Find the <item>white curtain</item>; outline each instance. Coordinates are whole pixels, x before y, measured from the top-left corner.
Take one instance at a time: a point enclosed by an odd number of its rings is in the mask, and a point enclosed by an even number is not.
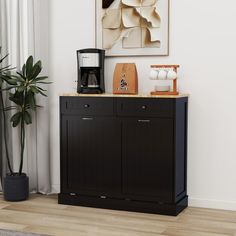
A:
[[[25,62],[29,55],[33,55],[35,61],[40,60],[42,61],[43,69],[42,74],[47,76],[48,72],[48,4],[48,0],[0,0],[0,46],[2,46],[2,55],[9,54],[8,63],[19,70]],[[37,97],[37,104],[43,106],[43,108],[38,109],[33,120],[33,124],[27,126],[26,145],[23,170],[28,174],[30,182],[30,191],[33,192],[50,193],[50,171],[49,148],[49,121],[48,102],[47,98]],[[14,171],[18,171],[20,159],[19,138],[19,131],[15,128],[9,130],[10,147]],[[4,171],[6,169],[3,164]]]

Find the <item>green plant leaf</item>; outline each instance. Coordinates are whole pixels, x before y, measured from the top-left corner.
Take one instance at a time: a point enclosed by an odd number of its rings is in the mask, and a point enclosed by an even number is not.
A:
[[[35,80],[40,73],[42,69],[41,67],[37,65],[37,66],[34,67],[32,73],[30,77],[30,80],[36,81]]]
[[[43,82],[37,82],[37,84],[51,84],[53,82],[45,82],[41,81]]]
[[[32,72],[29,77],[29,80],[33,80],[34,81],[40,73],[42,69],[41,65],[41,61],[38,61],[33,67]]]
[[[39,93],[44,96],[47,97],[47,95],[41,91],[39,89]]]
[[[22,68],[22,73],[25,77],[26,75],[26,65],[24,64]]]
[[[12,122],[12,126],[15,127],[20,123],[22,115],[22,112],[18,112],[12,116],[10,120]]]
[[[3,72],[7,70],[5,69],[10,69],[11,66],[9,65],[4,67],[3,67],[0,69],[2,73]]]
[[[42,77],[38,77],[33,80],[36,82],[40,82],[38,81],[44,80],[48,78],[48,76],[40,76]]]
[[[6,79],[4,80],[8,83],[6,84],[13,85],[17,85],[17,84],[16,80],[11,78],[12,77],[5,77]]]
[[[10,75],[3,73],[5,74],[0,74],[1,78],[6,81],[9,79],[13,79],[12,78]]]
[[[26,62],[26,77],[30,77],[32,72],[33,66],[33,57],[31,56],[29,56]]]
[[[15,78],[17,81],[21,82],[25,82],[25,78],[24,80],[21,76],[11,75],[11,78]]]
[[[36,105],[36,108],[42,108],[44,107],[40,105]]]
[[[17,108],[16,106],[9,106],[7,107],[6,107],[2,110],[6,111],[13,110]]]
[[[36,94],[40,92],[39,91],[35,86],[31,86],[30,88],[30,92],[31,91]]]
[[[41,69],[42,67],[42,63],[40,59],[39,61],[36,61],[38,62],[34,65],[38,65]]]
[[[35,86],[38,90],[43,91],[48,91],[38,86]]]
[[[27,125],[32,123],[32,118],[29,112],[25,111],[23,116],[24,120]]]
[[[16,72],[22,79],[24,79],[25,82],[26,78],[22,73],[18,72]],[[19,78],[19,77],[18,76],[18,78]]]
[[[1,70],[2,75],[4,72],[5,74],[9,73],[14,69],[16,68],[9,68],[7,69]]]
[[[25,93],[16,91],[15,93],[10,93],[9,96],[9,100],[13,101],[14,103],[22,107],[24,104],[24,94]]]
[[[9,55],[8,53],[7,55],[0,59],[0,63],[2,63]]]
[[[32,110],[36,110],[36,105],[35,96],[34,94],[30,89],[26,96],[26,99],[27,109],[31,108]]]

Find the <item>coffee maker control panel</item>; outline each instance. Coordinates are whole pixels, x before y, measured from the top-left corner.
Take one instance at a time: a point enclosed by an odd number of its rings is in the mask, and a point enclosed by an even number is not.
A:
[[[81,53],[79,56],[79,61],[80,67],[99,67],[99,54],[97,53]]]

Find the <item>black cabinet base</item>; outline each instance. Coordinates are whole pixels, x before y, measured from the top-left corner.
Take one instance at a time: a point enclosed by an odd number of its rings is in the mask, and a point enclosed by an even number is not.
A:
[[[106,209],[121,210],[138,212],[149,213],[162,214],[167,215],[176,216],[188,206],[188,196],[186,196],[180,200],[180,201],[175,204],[161,204],[153,202],[135,201],[119,199],[108,198],[104,198],[88,196],[77,195],[63,194],[62,193],[58,195],[58,204],[75,205],[89,207],[104,208]]]

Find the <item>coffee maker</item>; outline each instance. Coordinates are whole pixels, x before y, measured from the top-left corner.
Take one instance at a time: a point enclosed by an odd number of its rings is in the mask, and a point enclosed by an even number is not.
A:
[[[104,66],[105,50],[98,49],[92,48],[88,48],[90,49],[85,49],[77,50],[78,73],[77,91],[78,93],[91,94],[96,94],[103,93],[105,92],[104,77]]]

